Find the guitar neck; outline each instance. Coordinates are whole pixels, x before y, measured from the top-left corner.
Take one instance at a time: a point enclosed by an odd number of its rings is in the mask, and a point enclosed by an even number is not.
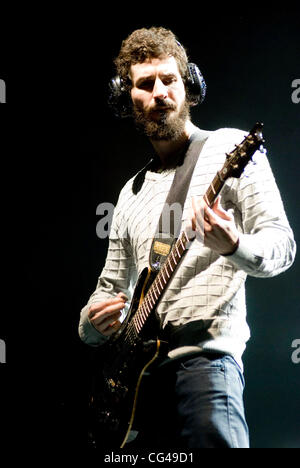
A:
[[[216,175],[207,190],[203,198],[209,207],[211,208],[217,197],[222,189],[227,178],[226,176],[227,172],[227,166],[226,161],[221,171],[218,171]]]

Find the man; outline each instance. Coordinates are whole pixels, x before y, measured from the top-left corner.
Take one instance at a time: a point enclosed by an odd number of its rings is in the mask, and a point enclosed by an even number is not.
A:
[[[160,301],[156,311],[164,336],[170,339],[169,362],[156,372],[148,388],[149,396],[137,445],[152,447],[249,447],[248,430],[243,407],[243,370],[242,355],[250,335],[246,321],[245,290],[244,286],[247,274],[259,277],[271,277],[284,271],[293,263],[296,247],[272,173],[265,155],[258,154],[255,165],[248,165],[240,179],[227,179],[221,195],[210,209],[202,198],[214,176],[224,163],[225,155],[244,139],[245,132],[233,129],[222,129],[212,132],[201,131],[191,122],[189,110],[192,100],[188,82],[188,62],[186,53],[172,32],[163,28],[142,29],[134,32],[123,42],[116,64],[136,125],[151,141],[155,154],[152,163],[126,184],[120,194],[111,229],[108,255],[96,289],[81,312],[79,331],[82,340],[92,346],[100,345],[119,329],[121,316],[138,275],[148,264],[150,248],[159,217],[177,168],[182,162],[190,142],[196,138],[205,142],[193,173],[182,216],[182,225],[195,229],[200,223],[205,242],[193,242]],[[172,340],[173,331],[180,331],[180,341]],[[137,191],[135,184],[142,177]]]

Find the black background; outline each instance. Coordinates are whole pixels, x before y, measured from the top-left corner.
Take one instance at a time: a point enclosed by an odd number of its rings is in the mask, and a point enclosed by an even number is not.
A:
[[[112,116],[106,104],[105,93],[107,82],[114,72],[112,61],[117,54],[122,40],[136,28],[155,25],[170,28],[187,48],[191,60],[199,65],[208,85],[207,97],[203,105],[192,110],[193,122],[206,130],[229,126],[249,130],[257,120],[265,123],[264,132],[269,159],[284,201],[286,211],[297,240],[300,232],[299,203],[299,105],[292,103],[292,81],[299,77],[300,36],[298,15],[294,11],[268,12],[253,6],[244,11],[217,7],[183,10],[181,5],[152,5],[123,8],[116,5],[99,12],[79,7],[63,11],[57,8],[18,12],[19,23],[13,19],[1,37],[0,77],[7,84],[7,104],[0,105],[1,143],[1,169],[2,261],[3,285],[0,338],[6,341],[7,363],[1,365],[1,407],[8,410],[2,426],[8,439],[17,445],[25,441],[28,449],[35,449],[38,440],[50,447],[86,447],[86,407],[90,370],[90,349],[78,339],[77,329],[80,311],[94,289],[105,260],[107,241],[96,237],[96,207],[103,202],[116,203],[119,191],[125,182],[148,161],[152,150],[147,140],[137,134],[130,120],[119,121]],[[248,321],[253,333],[244,356],[246,385],[245,402],[252,447],[300,447],[300,365],[292,362],[292,341],[300,338],[299,291],[299,260],[286,273],[271,279],[247,278]]]

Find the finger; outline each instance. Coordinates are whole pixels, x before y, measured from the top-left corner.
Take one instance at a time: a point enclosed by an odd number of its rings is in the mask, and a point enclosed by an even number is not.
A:
[[[223,219],[226,220],[231,221],[233,218],[233,216],[221,206],[221,197],[218,197],[215,203],[212,208],[215,213]]]
[[[96,310],[92,309],[88,312],[88,316],[90,320],[95,319],[101,318],[104,319],[107,317],[119,312],[125,307],[125,304],[122,300],[118,302],[104,308],[97,308]]]
[[[216,225],[218,224],[223,226],[225,224],[221,221],[233,221],[234,219],[230,212],[225,211],[220,205],[218,205],[216,201],[216,203],[212,209],[208,207],[204,207],[204,218],[208,223],[212,225]]]
[[[220,196],[218,197],[217,198],[213,204],[212,209],[214,210],[218,210],[222,208],[221,205],[221,198]]]
[[[121,326],[121,322],[119,321],[115,321],[114,323],[110,325],[105,329],[101,332],[106,336],[110,336],[116,332]]]
[[[105,331],[108,327],[119,319],[121,315],[120,311],[119,313],[113,315],[105,319],[102,317],[97,317],[91,320],[93,325],[97,328],[97,330],[101,332]]]
[[[125,299],[124,299],[118,295],[116,297],[109,299],[96,303],[92,304],[89,309],[89,314],[94,315],[98,312],[102,311],[107,308],[111,306],[118,305],[122,302],[124,308],[125,303]]]
[[[196,213],[200,210],[203,209],[204,206],[208,206],[207,205],[203,197],[192,197],[192,206],[194,213]]]
[[[108,306],[100,312],[101,316],[105,317],[110,316],[117,312],[120,312],[125,307],[125,303],[123,301],[119,301],[119,302],[113,304],[109,306]]]
[[[205,204],[203,200],[204,199],[197,199],[194,197],[192,197],[192,205],[194,214],[192,219],[192,223],[194,230],[195,230],[199,233],[205,234],[204,233],[204,210]]]
[[[217,223],[217,219],[216,214],[213,210],[206,205],[205,207],[204,205],[204,222],[208,223],[210,225],[216,224]]]
[[[123,302],[127,302],[129,300],[125,293],[121,292],[119,292],[116,297],[120,298],[121,299],[125,301]]]
[[[121,324],[120,320],[117,320],[115,321],[109,325],[108,329],[113,328],[115,330],[120,328]]]

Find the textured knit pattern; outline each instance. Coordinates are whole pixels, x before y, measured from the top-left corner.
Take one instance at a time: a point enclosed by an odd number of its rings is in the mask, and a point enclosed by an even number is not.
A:
[[[220,351],[231,354],[242,367],[241,357],[250,334],[246,320],[245,283],[247,274],[259,277],[270,277],[278,274],[285,270],[292,264],[296,249],[293,234],[287,221],[280,195],[267,159],[264,154],[258,152],[253,156],[254,163],[249,163],[240,179],[231,178],[227,180],[221,194],[221,201],[223,208],[232,210],[236,224],[241,234],[239,247],[235,254],[228,256],[219,256],[197,240],[192,242],[160,302],[157,311],[163,327],[169,322],[175,325],[181,325],[194,320],[203,321],[203,328],[209,332],[210,338],[199,342],[199,348]],[[89,344],[96,345],[103,341],[103,337],[90,324],[87,317],[87,311],[90,304],[101,301],[122,291],[131,297],[133,287],[138,275],[148,264],[150,247],[163,206],[175,174],[175,170],[168,170],[161,173],[147,172],[143,186],[136,196],[132,191],[132,178],[122,189],[114,214],[106,263],[98,281],[97,288],[90,298],[86,307],[82,310],[79,330],[81,338]],[[191,198],[203,196],[215,175],[222,167],[227,153],[233,150],[235,145],[243,140],[247,132],[233,129],[221,129],[211,133],[203,148],[195,169],[187,196],[183,214],[183,226],[189,218],[191,206]]]

